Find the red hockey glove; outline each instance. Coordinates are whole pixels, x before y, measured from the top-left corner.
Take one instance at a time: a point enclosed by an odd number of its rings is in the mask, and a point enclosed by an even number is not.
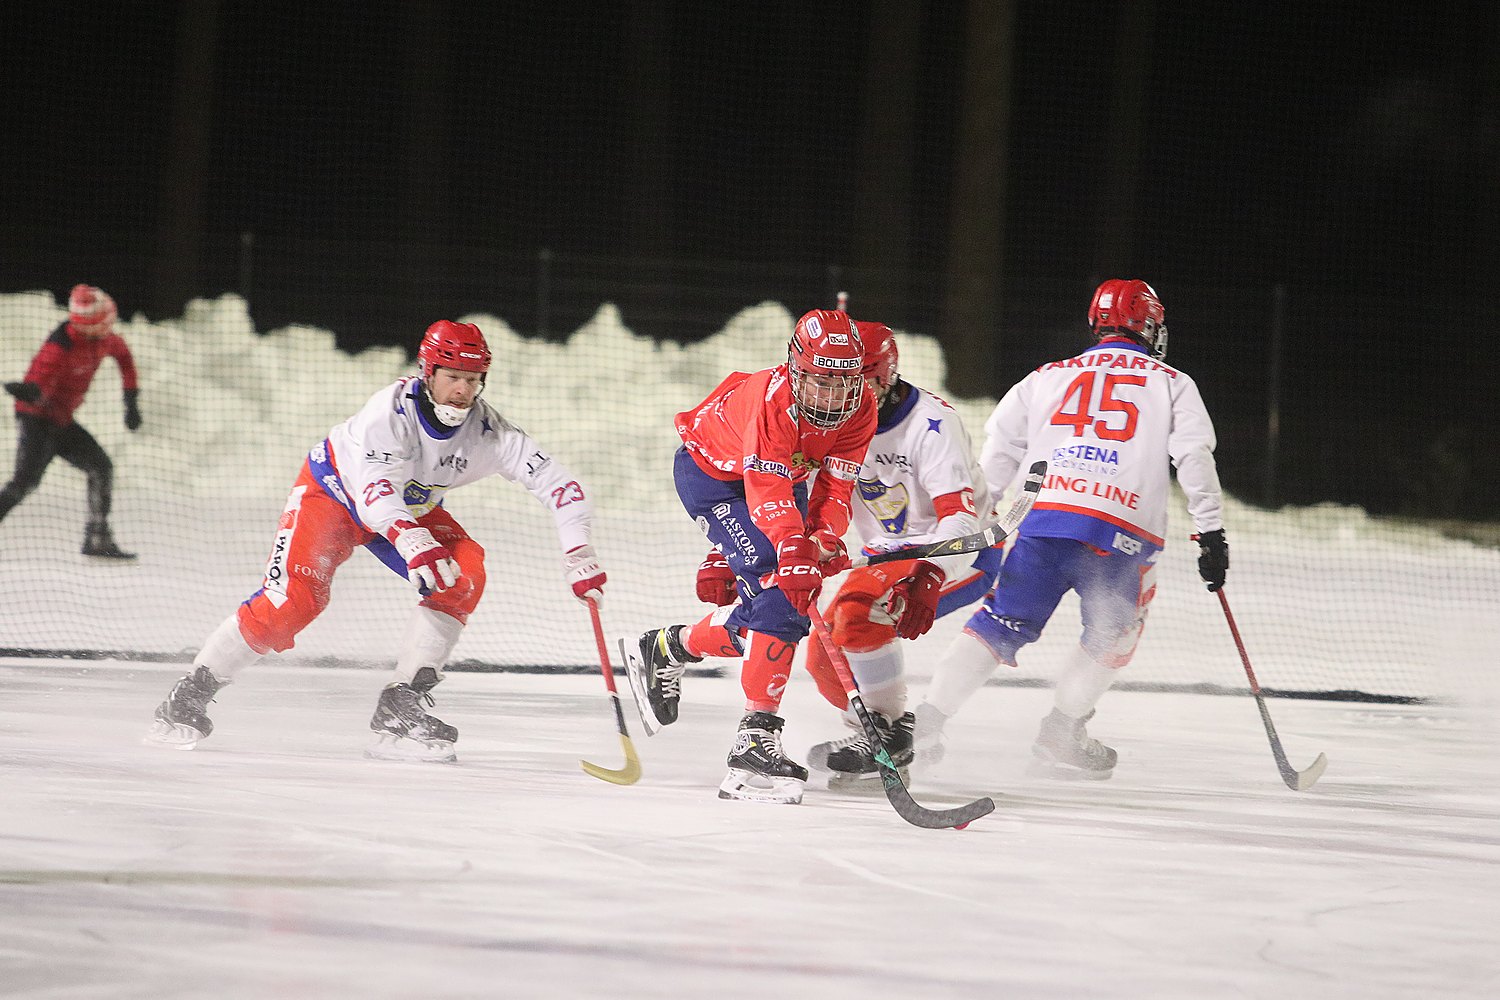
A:
[[[737,597],[736,579],[724,556],[718,550],[711,550],[698,568],[696,578],[696,592],[700,601],[720,606],[732,605]]]
[[[893,609],[901,608],[896,627],[897,634],[902,638],[914,639],[929,631],[935,620],[937,605],[946,574],[933,563],[923,560],[917,562],[911,573],[892,588],[893,594],[890,602]]]
[[[402,520],[395,523],[387,533],[387,537],[408,566],[408,578],[419,591],[427,592],[444,590],[454,585],[461,576],[461,570],[448,549],[436,541],[429,530],[410,521]]]
[[[592,598],[596,605],[602,604],[602,589],[607,579],[592,545],[582,545],[568,551],[565,555],[565,580],[571,587],[576,598],[584,602]]]
[[[843,539],[827,527],[817,529],[811,533],[810,538],[818,546],[821,571],[824,577],[833,576],[849,568],[851,564]]]
[[[816,543],[801,535],[793,535],[777,546],[777,567],[773,575],[775,584],[781,589],[798,615],[805,615],[822,584],[823,574],[819,567],[819,549]]]

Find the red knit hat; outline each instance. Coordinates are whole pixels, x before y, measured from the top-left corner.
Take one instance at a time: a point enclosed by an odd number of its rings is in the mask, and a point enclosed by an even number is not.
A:
[[[117,307],[110,295],[96,287],[79,283],[72,289],[69,299],[69,321],[74,328],[86,335],[97,336],[110,332],[117,317]]]

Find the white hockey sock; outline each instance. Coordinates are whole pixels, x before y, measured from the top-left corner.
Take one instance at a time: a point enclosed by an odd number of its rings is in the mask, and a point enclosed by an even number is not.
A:
[[[1055,686],[1055,705],[1058,711],[1072,718],[1082,718],[1092,711],[1099,699],[1115,681],[1119,671],[1100,664],[1080,646],[1075,646],[1058,675]]]
[[[211,633],[193,662],[194,670],[199,666],[206,666],[215,677],[227,683],[239,671],[257,661],[262,655],[250,647],[245,641],[239,627],[237,613],[232,613]]]
[[[430,667],[440,675],[464,627],[463,623],[445,613],[418,606],[408,624],[397,659],[395,670],[397,681],[410,683],[422,667]]]
[[[899,641],[895,641],[871,652],[847,652],[846,656],[866,708],[893,719],[897,718],[906,711],[907,687],[904,676],[903,654]]]
[[[966,632],[961,632],[954,639],[936,666],[924,700],[948,718],[953,716],[995,670],[998,661],[993,652],[977,638]]]

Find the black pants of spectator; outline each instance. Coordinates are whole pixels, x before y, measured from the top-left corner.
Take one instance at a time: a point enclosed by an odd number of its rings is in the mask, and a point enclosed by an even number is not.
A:
[[[76,421],[66,427],[58,427],[34,415],[16,414],[19,430],[15,470],[12,479],[0,492],[0,520],[4,517],[38,486],[47,468],[55,457],[61,457],[86,475],[90,525],[106,525],[111,508],[113,471],[112,461],[93,437]]]

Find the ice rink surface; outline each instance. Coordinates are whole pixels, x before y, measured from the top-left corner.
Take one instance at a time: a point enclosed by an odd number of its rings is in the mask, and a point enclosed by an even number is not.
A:
[[[1119,691],[1106,695],[1090,731],[1121,751],[1117,774],[1107,782],[1059,782],[1024,777],[1029,742],[1051,699],[1046,689],[985,687],[954,721],[948,759],[912,777],[915,797],[945,807],[991,793],[998,810],[964,831],[924,831],[902,823],[881,794],[830,793],[815,774],[800,807],[719,801],[714,793],[741,709],[738,679],[687,678],[682,721],[647,739],[629,702],[625,713],[645,771],[639,784],[619,788],[583,774],[580,756],[616,768],[623,759],[601,677],[453,673],[439,689],[436,713],[461,729],[458,765],[370,762],[360,756],[382,672],[262,665],[244,672],[212,708],[216,734],[191,753],[141,745],[140,735],[182,666],[3,660],[0,671],[0,996],[34,998],[774,997],[783,999],[856,997],[1409,998],[1500,997],[1500,792],[1493,715],[1451,707],[1273,700],[1270,707],[1294,767],[1326,751],[1331,766],[1315,789],[1297,794],[1281,784],[1251,698]],[[844,730],[804,675],[788,688],[786,747],[795,756]]]

